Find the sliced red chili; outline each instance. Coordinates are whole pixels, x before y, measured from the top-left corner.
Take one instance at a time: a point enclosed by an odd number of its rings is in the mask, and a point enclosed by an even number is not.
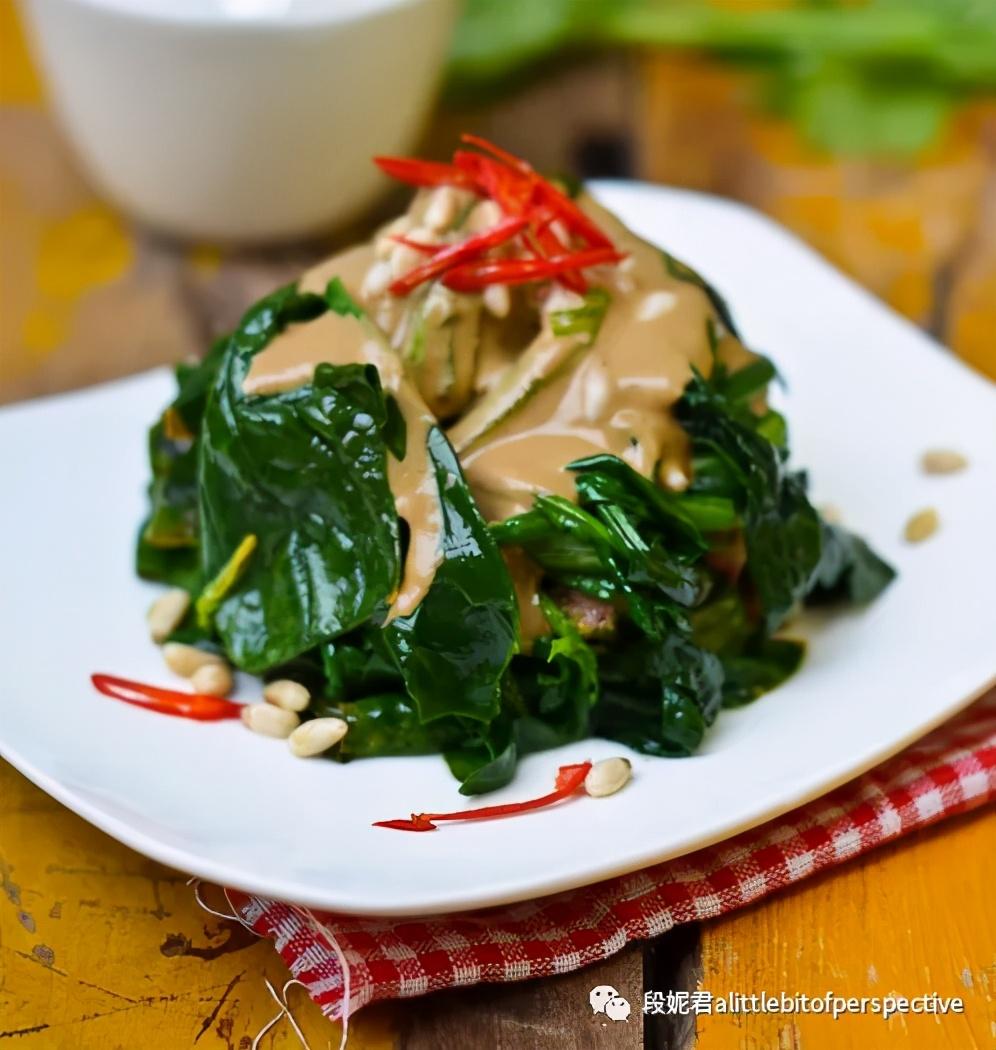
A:
[[[446,282],[452,289],[472,291],[491,283],[520,283],[554,277],[571,290],[584,294],[588,287],[580,268],[595,262],[580,262],[572,268],[563,261],[579,243],[583,249],[612,249],[612,242],[586,213],[559,188],[536,173],[529,163],[478,135],[464,134],[460,139],[474,150],[456,149],[450,164],[395,157],[374,158],[387,174],[414,185],[429,186],[448,184],[464,187],[495,201],[505,215],[524,224],[510,234],[507,227],[496,227],[503,232],[489,247],[502,243],[523,231],[526,244],[541,260],[521,260],[529,265],[519,270],[483,270],[483,275],[462,268],[485,254],[484,241],[471,238],[460,246],[434,251],[431,260],[390,286],[394,295],[404,296],[424,281],[446,275]],[[399,242],[429,254],[429,246],[398,238]],[[558,235],[552,225],[559,220],[568,236]],[[539,261],[555,264],[552,269],[536,266]],[[449,270],[462,269],[450,279]],[[492,237],[494,229],[481,237]],[[614,261],[607,257],[596,262]]]
[[[103,695],[165,714],[201,721],[209,721],[239,718],[243,706],[222,698],[200,694],[192,694],[162,688],[135,681],[96,672],[91,677],[92,684]]]
[[[523,215],[531,208],[533,183],[494,159],[475,152],[459,150],[454,153],[454,165],[476,184],[479,192],[494,200],[507,215]]]
[[[533,239],[539,256],[544,258],[557,257],[566,253],[570,250],[551,228],[552,223],[556,221],[556,217],[551,216],[536,227]],[[568,271],[559,276],[560,282],[569,289],[581,295],[585,294],[588,289],[587,283],[581,273],[577,271]]]
[[[403,157],[387,156],[378,156],[373,158],[375,164],[387,175],[399,181],[412,185],[426,187],[444,185],[453,185],[474,190],[474,184],[467,174],[452,164]]]
[[[507,242],[523,230],[529,222],[524,218],[509,217],[483,233],[475,235],[463,241],[444,247],[425,263],[394,281],[388,288],[396,296],[406,295],[423,282],[435,278],[454,266],[472,259],[495,247]]]
[[[561,218],[569,229],[586,240],[594,247],[612,247],[612,242],[582,210],[576,203],[551,184],[540,179],[540,192],[544,203]]]
[[[414,240],[404,235],[391,235],[389,239],[397,243],[411,248],[414,250],[427,254],[434,254],[443,249],[447,245],[441,244],[432,244],[425,242]]]
[[[462,142],[475,146],[523,174],[535,176],[535,169],[525,160],[503,149],[484,137],[471,133],[463,133],[460,137]]]
[[[375,822],[372,826],[411,831],[436,831],[435,821],[465,821],[491,819],[514,815],[548,806],[567,798],[580,789],[591,766],[591,761],[559,767],[554,790],[547,794],[527,801],[482,807],[475,809],[445,813],[412,813],[410,820],[398,819]]]
[[[476,292],[491,284],[523,284],[555,277],[592,266],[619,261],[624,255],[610,248],[594,248],[550,258],[486,260],[471,261],[454,267],[443,276],[443,283],[452,290],[460,292]]]
[[[594,247],[611,247],[611,241],[598,227],[567,195],[541,176],[524,160],[506,151],[482,137],[465,133],[460,138],[466,143],[475,146],[501,161],[507,166],[526,178],[533,192],[535,207],[544,204],[561,217],[569,228],[583,237]]]

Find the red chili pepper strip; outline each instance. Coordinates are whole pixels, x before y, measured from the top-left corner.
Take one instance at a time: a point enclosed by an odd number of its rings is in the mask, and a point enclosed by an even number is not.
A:
[[[473,145],[495,157],[527,179],[534,191],[534,204],[545,204],[558,214],[568,227],[586,239],[594,247],[611,247],[611,241],[585,213],[567,196],[549,181],[538,175],[528,162],[504,150],[480,136],[465,134],[461,136],[463,142]],[[456,154],[453,162],[458,163]]]
[[[243,706],[222,698],[201,694],[191,694],[162,688],[126,679],[95,672],[91,677],[94,687],[104,695],[131,704],[166,714],[201,721],[210,721],[239,718]]]
[[[528,224],[527,219],[511,217],[504,220],[485,232],[471,237],[461,242],[446,246],[425,263],[394,281],[388,288],[396,296],[405,296],[423,282],[434,278],[456,265],[466,262],[511,239],[523,230]]]
[[[467,174],[452,164],[429,161],[412,158],[389,156],[378,156],[373,158],[375,164],[387,175],[399,181],[412,185],[425,187],[443,185],[454,185],[469,189],[475,189],[473,181]]]
[[[527,161],[501,148],[484,137],[469,133],[463,133],[460,137],[462,142],[475,146],[523,174],[533,176],[536,172]]]
[[[569,797],[580,789],[591,766],[591,761],[559,767],[554,791],[543,796],[522,802],[502,804],[448,813],[412,813],[410,820],[399,819],[375,822],[372,826],[409,831],[437,831],[434,822],[490,819],[514,815],[550,805]]]
[[[459,292],[476,292],[491,284],[523,284],[546,279],[601,264],[617,262],[623,258],[623,254],[610,248],[594,248],[551,258],[525,259],[485,260],[472,261],[455,267],[445,274],[442,282],[450,289]]]
[[[533,195],[533,182],[501,163],[479,153],[457,149],[453,157],[454,165],[473,181],[480,193],[496,202],[505,214],[516,216],[530,214]]]
[[[552,216],[537,228],[532,238],[535,243],[538,255],[544,258],[557,257],[570,251],[570,247],[564,244],[551,227],[552,222],[556,220],[556,216]],[[582,295],[586,293],[588,289],[587,283],[580,272],[564,272],[559,277],[560,282],[570,290]]]
[[[572,200],[551,184],[541,179],[538,184],[543,203],[556,213],[570,230],[582,237],[595,247],[612,247],[612,242],[586,214]]]
[[[427,254],[434,254],[443,249],[445,244],[432,244],[425,242],[414,240],[403,235],[391,235],[389,239],[397,243],[411,248],[417,251]]]

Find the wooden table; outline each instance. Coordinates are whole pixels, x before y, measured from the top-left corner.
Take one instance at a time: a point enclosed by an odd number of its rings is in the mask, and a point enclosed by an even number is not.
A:
[[[996,814],[989,810],[946,823],[708,926],[683,928],[581,973],[549,981],[474,989],[364,1010],[351,1024],[352,1050],[537,1050],[660,1048],[982,1047],[992,1045],[996,934],[991,867],[996,845]],[[968,106],[942,143],[915,166],[835,161],[811,154],[790,129],[750,108],[743,76],[692,59],[606,59],[563,74],[485,112],[440,113],[429,138],[444,151],[459,127],[474,127],[533,157],[540,166],[628,173],[718,191],[749,200],[791,226],[888,301],[933,331],[978,367],[996,376],[996,108]],[[0,1039],[27,1050],[172,1050],[189,1046],[245,1049],[276,1010],[263,979],[282,986],[287,973],[269,943],[199,910],[183,875],[142,858],[86,824],[0,762]],[[9,0],[0,0],[0,398],[8,401],[76,386],[195,353],[258,296],[330,248],[328,241],[273,252],[222,252],[210,246],[183,247],[139,230],[94,196],[76,170],[46,112]],[[941,1022],[931,1018],[709,1017],[640,1020],[605,1028],[591,1023],[586,992],[597,983],[612,983],[637,1004],[644,989],[807,993],[963,995],[967,1012]],[[291,1003],[314,1048],[338,1044],[338,1036],[297,989]],[[284,1021],[261,1041],[264,1050],[300,1045]]]

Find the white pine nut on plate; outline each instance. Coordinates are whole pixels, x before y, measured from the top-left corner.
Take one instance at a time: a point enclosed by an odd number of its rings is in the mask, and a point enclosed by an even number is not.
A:
[[[335,717],[320,717],[304,722],[291,733],[288,741],[291,752],[298,757],[312,757],[324,753],[344,738],[348,731],[348,724],[342,719]]]
[[[923,471],[928,474],[937,475],[956,473],[966,468],[968,464],[967,458],[960,452],[949,449],[932,449],[924,452],[921,458],[921,466]]]
[[[180,625],[190,606],[191,600],[187,591],[180,588],[172,588],[157,598],[150,607],[147,614],[147,620],[150,636],[153,642],[160,644]]]
[[[288,679],[279,679],[267,683],[263,690],[263,696],[265,701],[287,711],[298,712],[305,710],[310,702],[310,693],[306,687],[299,683]]]
[[[214,661],[204,664],[195,671],[190,679],[191,686],[195,693],[212,696],[225,697],[230,693],[233,687],[233,677],[228,665],[220,661]]]
[[[932,536],[938,529],[940,525],[939,513],[933,507],[928,507],[913,514],[908,520],[904,529],[904,537],[908,543],[920,543]]]
[[[632,776],[632,767],[628,759],[620,757],[614,757],[595,762],[584,779],[585,791],[592,797],[606,797],[619,791],[628,783]]]
[[[281,739],[287,738],[300,725],[300,719],[296,713],[287,711],[268,703],[246,704],[241,711],[241,717],[244,724],[253,731],[259,734]]]
[[[176,674],[185,678],[191,678],[198,669],[210,663],[224,663],[223,658],[216,653],[183,643],[175,642],[167,642],[162,648],[163,658],[168,668]]]

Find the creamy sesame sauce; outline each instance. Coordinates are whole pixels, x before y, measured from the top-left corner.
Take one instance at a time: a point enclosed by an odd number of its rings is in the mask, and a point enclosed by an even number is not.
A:
[[[440,560],[441,506],[426,442],[430,428],[443,420],[483,517],[494,522],[527,510],[537,493],[575,496],[569,462],[602,452],[618,456],[640,473],[670,488],[684,488],[690,476],[688,439],[670,412],[695,368],[708,377],[714,362],[708,327],[719,335],[721,358],[738,365],[751,356],[731,334],[724,332],[703,289],[669,274],[660,250],[642,241],[587,196],[579,204],[627,257],[620,265],[587,270],[590,283],[603,287],[611,298],[597,337],[555,334],[551,325],[552,307],[571,306],[573,293],[551,292],[546,304],[530,299],[535,292],[512,288],[510,296],[456,295],[434,282],[401,299],[388,293],[389,281],[424,261],[415,251],[390,241],[390,232],[439,243],[463,239],[478,226],[484,206],[461,194],[441,208],[431,192],[417,194],[411,210],[369,243],[327,260],[303,275],[300,288],[322,294],[330,278],[337,277],[368,314],[369,322],[329,312],[312,321],[291,326],[254,358],[243,388],[247,394],[267,394],[308,383],[318,363],[372,363],[378,368],[384,386],[395,398],[408,427],[406,459],[389,458],[389,480],[398,513],[409,525],[410,544],[391,616],[410,613],[427,591]],[[540,573],[516,552],[505,552],[518,593],[524,642],[547,630],[535,599]],[[424,224],[434,213],[463,216],[454,227],[438,231]]]

